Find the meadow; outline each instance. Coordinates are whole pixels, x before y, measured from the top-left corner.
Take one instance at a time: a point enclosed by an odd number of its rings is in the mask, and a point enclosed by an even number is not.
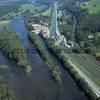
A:
[[[88,10],[90,14],[95,13],[96,13],[100,12],[100,0],[91,0],[85,3],[86,4],[81,4],[81,8],[83,8],[84,10],[84,8],[88,9]]]

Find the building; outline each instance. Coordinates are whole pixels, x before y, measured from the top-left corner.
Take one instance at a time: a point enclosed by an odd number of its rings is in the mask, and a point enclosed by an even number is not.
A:
[[[48,38],[49,36],[49,30],[47,26],[46,28],[47,25],[36,24],[32,24],[33,29],[32,32],[36,33],[34,34],[39,34],[45,38]]]
[[[44,38],[48,38],[49,36],[49,29],[47,27],[43,26],[42,25],[40,32],[40,36],[41,34]]]

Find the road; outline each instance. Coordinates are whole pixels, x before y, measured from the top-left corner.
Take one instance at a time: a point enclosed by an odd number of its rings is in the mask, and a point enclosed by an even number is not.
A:
[[[57,12],[58,6],[56,1],[54,4],[54,7],[52,9],[52,13],[51,26],[50,32],[52,37],[55,37],[60,35],[60,33],[58,29],[57,14]]]
[[[69,54],[69,59],[70,63],[79,74],[82,78],[84,78],[91,88],[99,98],[100,96],[100,86],[99,88],[100,84],[100,71],[98,70],[96,70],[95,66],[92,65],[88,62],[82,58],[81,57],[80,55],[74,54]]]
[[[75,69],[79,74],[80,76],[84,78],[94,92],[97,96],[98,97],[100,97],[100,69],[99,64],[98,66],[95,62],[91,62],[90,58],[85,56],[87,54],[83,53],[85,54],[79,54],[79,55],[72,53],[73,54],[69,54],[70,63],[72,64]],[[74,15],[72,13],[71,15],[73,16],[74,22],[72,32],[72,40],[74,44],[75,42],[75,31],[77,23],[77,21]]]
[[[75,32],[77,24],[77,20],[76,20],[75,16],[72,15],[73,17],[74,22],[72,32],[72,38],[73,44],[75,41]]]
[[[70,54],[68,55],[69,57],[70,62],[74,69],[78,72],[81,77],[85,79],[85,81],[89,84],[91,88],[97,96],[98,97],[100,97],[100,83],[99,83],[100,81],[100,77],[99,79],[100,75],[100,72],[95,68],[99,68],[100,67],[96,65],[95,67],[93,61],[92,63],[88,61],[87,60],[82,58],[82,54],[78,55],[77,55],[73,53],[74,54]],[[59,36],[60,34],[58,29],[57,16],[57,4],[55,1],[54,8],[52,15],[51,26],[51,36],[53,36],[55,38]],[[74,40],[74,36],[76,34],[74,34],[76,26],[76,20],[75,23],[73,26],[73,31],[72,31],[74,35],[73,34],[72,37],[72,41],[76,42]],[[66,40],[64,40],[65,44],[66,47]],[[95,84],[98,83],[99,85]],[[79,66],[81,67],[78,67]]]

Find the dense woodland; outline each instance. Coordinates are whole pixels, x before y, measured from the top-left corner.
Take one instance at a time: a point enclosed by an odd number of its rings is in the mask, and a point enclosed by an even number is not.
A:
[[[70,12],[72,15],[73,16],[74,16],[77,22],[76,28],[75,31],[75,39],[76,41],[80,46],[86,53],[89,53],[96,56],[97,57],[99,57],[100,49],[100,11],[97,13],[92,13],[90,14],[88,10],[89,9],[82,9],[79,5],[75,5],[77,4],[73,1],[75,0],[71,1],[72,2],[68,1],[64,1],[62,5],[63,5],[63,8],[60,8],[64,10],[65,8],[66,13]],[[70,21],[70,25],[71,25],[69,28],[69,30],[70,30],[72,26],[72,22],[73,24],[74,22],[74,21],[67,19]],[[64,31],[62,32],[66,33],[65,32],[68,27],[67,28],[66,27],[66,23],[64,27],[63,25]],[[92,38],[89,38],[89,36],[92,36]],[[95,54],[98,53],[98,55]],[[68,26],[68,23],[67,25]]]
[[[18,3],[13,3],[12,5],[12,3],[8,5],[6,5],[0,6],[0,17],[2,17],[2,16],[11,12],[17,12],[17,11],[20,7],[22,4],[27,3],[25,2],[16,2]]]

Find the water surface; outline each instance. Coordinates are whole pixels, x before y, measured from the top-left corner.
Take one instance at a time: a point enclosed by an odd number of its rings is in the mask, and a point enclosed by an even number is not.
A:
[[[87,100],[87,98],[83,92],[78,88],[76,84],[67,71],[64,70],[60,64],[59,66],[62,72],[62,86],[57,85],[57,83],[56,83],[52,80],[48,71],[48,68],[43,62],[40,58],[38,54],[38,53],[35,52],[34,54],[30,53],[27,54],[28,61],[32,68],[32,73],[28,74],[25,73],[22,69],[17,67],[15,63],[10,61],[1,53],[0,54],[0,64],[5,65],[8,67],[5,69],[0,70],[0,73],[4,75],[6,79],[6,81],[9,86],[14,92],[14,93],[18,99],[19,100]],[[17,17],[17,18],[13,20],[9,26],[16,31],[19,37],[24,48],[35,48],[34,45],[29,42],[28,37],[28,32],[26,28],[25,27],[24,18],[22,17]]]

